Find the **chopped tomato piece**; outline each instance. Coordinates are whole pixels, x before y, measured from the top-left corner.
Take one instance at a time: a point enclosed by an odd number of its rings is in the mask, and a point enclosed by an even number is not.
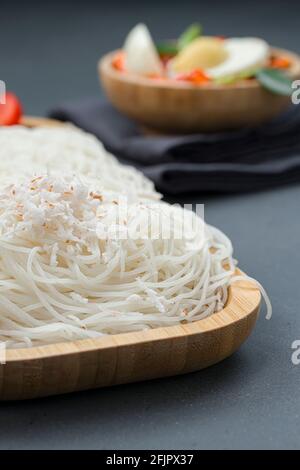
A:
[[[12,94],[14,93],[7,92],[5,96],[5,104],[0,104],[0,125],[5,126],[13,125],[18,124],[22,115],[22,107],[20,102],[16,95]]]
[[[198,69],[196,69],[189,73],[179,75],[176,80],[187,81],[196,84],[205,84],[211,81],[211,80],[202,70]]]
[[[124,71],[125,69],[125,57],[123,52],[120,52],[116,54],[112,61],[112,64],[115,69],[119,71]]]
[[[286,69],[290,67],[291,63],[291,62],[288,58],[284,57],[272,57],[270,66],[273,68]]]

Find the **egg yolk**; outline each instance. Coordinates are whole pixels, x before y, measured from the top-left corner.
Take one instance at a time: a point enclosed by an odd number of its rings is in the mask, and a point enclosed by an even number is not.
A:
[[[217,38],[202,37],[196,39],[181,51],[172,61],[172,69],[178,73],[187,73],[196,69],[208,69],[216,66],[225,61],[228,56],[228,54],[221,39]]]

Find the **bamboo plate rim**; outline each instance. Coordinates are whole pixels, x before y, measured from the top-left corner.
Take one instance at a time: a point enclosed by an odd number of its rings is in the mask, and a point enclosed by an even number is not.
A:
[[[253,281],[248,280],[245,275],[245,280],[240,281],[236,281],[229,287],[228,298],[226,305],[221,311],[213,314],[206,318],[189,323],[143,330],[103,336],[95,339],[84,339],[72,341],[64,341],[41,346],[22,348],[7,349],[6,354],[6,363],[22,360],[39,359],[74,354],[80,352],[107,349],[119,346],[127,346],[168,339],[185,336],[191,336],[216,330],[227,327],[242,320],[259,308],[261,301],[261,294],[259,289]],[[238,275],[244,275],[238,268],[235,273]]]
[[[55,127],[62,126],[67,124],[66,122],[57,120],[56,119],[41,117],[24,115],[21,119],[19,125],[22,125],[30,128],[39,127]]]
[[[144,86],[148,88],[164,89],[183,90],[207,91],[207,90],[219,92],[223,92],[227,90],[237,89],[243,89],[262,88],[257,79],[247,80],[242,80],[236,83],[223,85],[221,84],[211,83],[199,85],[187,83],[183,81],[157,80],[131,73],[124,73],[117,70],[112,66],[112,59],[116,54],[121,52],[123,49],[118,49],[105,54],[98,62],[98,71],[106,74],[112,78],[119,80],[121,82]],[[284,49],[272,47],[271,51],[276,54],[284,55],[291,60],[292,64],[290,68],[287,72],[291,78],[296,78],[300,77],[300,57],[297,53]]]

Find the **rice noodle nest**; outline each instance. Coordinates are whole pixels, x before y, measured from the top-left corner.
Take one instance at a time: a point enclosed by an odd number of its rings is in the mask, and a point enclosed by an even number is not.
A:
[[[63,176],[47,172],[31,176],[22,175],[0,188],[0,341],[6,341],[8,348],[40,345],[68,340],[95,338],[105,334],[112,334],[171,325],[202,319],[222,309],[227,300],[227,292],[235,271],[231,242],[222,232],[208,225],[194,213],[163,202],[128,198],[118,199],[115,192],[107,190],[92,178],[67,173]]]

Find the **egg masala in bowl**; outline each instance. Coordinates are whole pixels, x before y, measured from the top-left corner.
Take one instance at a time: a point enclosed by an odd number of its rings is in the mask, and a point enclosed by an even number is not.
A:
[[[260,125],[277,116],[291,104],[292,81],[300,77],[300,57],[296,54],[286,50],[271,47],[265,40],[253,37],[233,38],[226,38],[219,36],[203,36],[199,24],[192,25],[176,40],[155,44],[147,27],[143,24],[138,24],[129,32],[122,49],[108,54],[99,61],[99,71],[101,82],[108,97],[114,106],[124,114],[135,120],[145,128],[164,133],[183,133],[212,132]]]

